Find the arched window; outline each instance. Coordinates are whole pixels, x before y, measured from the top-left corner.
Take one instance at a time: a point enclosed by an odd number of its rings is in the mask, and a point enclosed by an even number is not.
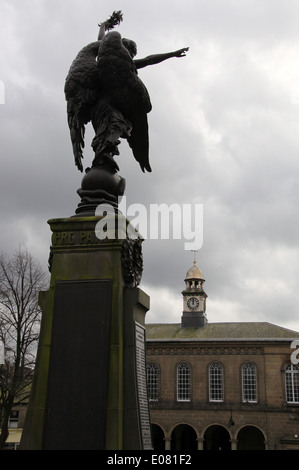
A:
[[[177,370],[177,401],[190,401],[191,397],[191,369],[189,364],[185,363],[182,363],[178,365]]]
[[[285,377],[286,397],[286,401],[289,403],[299,403],[299,367],[292,364],[289,364],[285,369]]]
[[[216,402],[222,402],[223,400],[223,368],[221,364],[219,363],[212,363],[209,368],[209,401]]]
[[[158,401],[159,389],[159,368],[157,364],[153,363],[149,363],[146,368],[147,372],[147,377],[148,395],[149,401]]]
[[[248,402],[253,403],[257,402],[257,377],[256,366],[252,363],[247,363],[243,365],[242,370],[242,386],[243,398],[243,402]]]

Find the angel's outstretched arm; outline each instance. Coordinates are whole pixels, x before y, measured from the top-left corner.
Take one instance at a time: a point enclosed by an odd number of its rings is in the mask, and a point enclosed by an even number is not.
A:
[[[156,54],[148,56],[142,59],[138,59],[134,60],[137,69],[139,69],[147,66],[157,64],[163,61],[173,57],[184,57],[189,49],[188,46],[187,48],[183,48],[173,52],[168,53]]]

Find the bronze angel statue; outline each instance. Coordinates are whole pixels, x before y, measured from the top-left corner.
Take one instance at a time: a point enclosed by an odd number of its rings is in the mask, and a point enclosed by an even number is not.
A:
[[[118,147],[121,138],[127,139],[135,158],[143,171],[151,171],[149,160],[149,144],[147,115],[151,110],[151,102],[147,89],[139,78],[137,70],[146,66],[158,63],[172,57],[183,57],[189,48],[184,48],[174,52],[152,55],[143,59],[135,60],[137,49],[136,45],[133,41],[123,38],[117,31],[109,31],[122,21],[122,15],[120,11],[113,13],[109,19],[100,24],[98,40],[84,47],[78,54],[71,66],[65,82],[65,95],[67,103],[67,116],[75,163],[79,170],[83,171],[82,163],[84,143],[85,127],[88,123],[92,123],[95,134],[92,145],[95,154],[93,165],[107,164],[116,172],[118,167],[112,156],[119,154]]]

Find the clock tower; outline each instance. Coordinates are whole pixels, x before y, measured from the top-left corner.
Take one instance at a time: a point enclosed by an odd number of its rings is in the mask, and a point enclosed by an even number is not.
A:
[[[194,259],[193,265],[188,271],[185,278],[185,288],[182,292],[183,298],[183,314],[181,320],[181,324],[182,328],[198,328],[203,327],[207,322],[206,313],[206,301],[207,295],[204,290],[203,285],[205,281],[202,271],[196,266],[196,262]]]

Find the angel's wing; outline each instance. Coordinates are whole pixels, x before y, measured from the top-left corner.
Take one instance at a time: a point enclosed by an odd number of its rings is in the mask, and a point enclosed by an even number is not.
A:
[[[78,54],[72,64],[66,79],[64,91],[67,104],[67,112],[68,122],[75,161],[76,166],[83,172],[82,162],[84,145],[85,125],[91,120],[93,107],[96,103],[98,92],[98,72],[96,62],[96,58],[99,46],[99,40],[83,48]]]

